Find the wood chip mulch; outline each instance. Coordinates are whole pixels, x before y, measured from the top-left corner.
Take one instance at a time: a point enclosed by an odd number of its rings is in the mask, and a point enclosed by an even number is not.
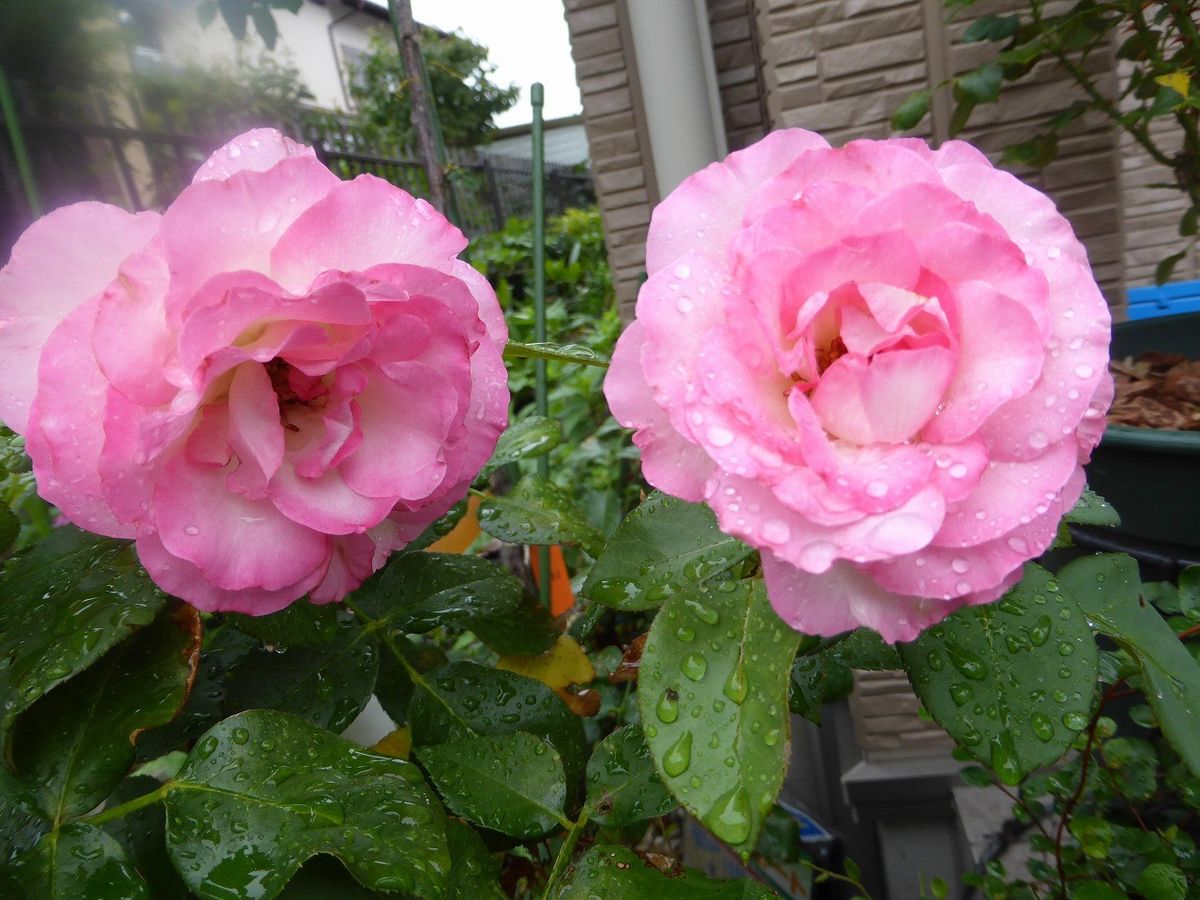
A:
[[[1110,362],[1116,390],[1115,400],[1107,415],[1108,423],[1155,429],[1200,431],[1200,360],[1191,360],[1180,354],[1152,351]]]

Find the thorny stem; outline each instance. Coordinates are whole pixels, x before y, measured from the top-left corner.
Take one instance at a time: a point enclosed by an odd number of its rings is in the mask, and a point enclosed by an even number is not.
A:
[[[589,820],[589,809],[585,806],[574,823],[568,823],[570,827],[562,845],[555,859],[543,896],[547,900],[552,897],[552,891],[557,885],[571,860],[574,849],[584,831]]]
[[[1056,45],[1050,48],[1050,52],[1087,95],[1095,107],[1128,132],[1146,151],[1156,162],[1173,169],[1172,160],[1155,145],[1147,132],[1123,121],[1120,112],[1114,104],[1098,90],[1081,67],[1071,60],[1061,46]],[[1039,32],[1045,33],[1047,29],[1042,16],[1042,2],[1032,2],[1030,7],[1033,21]]]

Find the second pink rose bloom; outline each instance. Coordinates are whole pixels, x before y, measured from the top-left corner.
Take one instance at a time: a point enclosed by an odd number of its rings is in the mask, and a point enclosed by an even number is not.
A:
[[[835,150],[813,132],[780,131],[690,177],[655,209],[647,244],[648,280],[638,294],[637,319],[620,338],[604,388],[615,416],[635,432],[647,480],[670,494],[711,505],[723,529],[761,549],[768,593],[779,616],[800,632],[830,635],[866,624],[891,641],[906,641],[962,605],[994,601],[1019,579],[1023,563],[1044,551],[1084,486],[1083,467],[1100,438],[1113,387],[1107,372],[1110,316],[1077,238],[1052,202],[959,141],[934,151],[918,140],[857,141]]]
[[[165,213],[130,214],[106,204],[84,203],[56,210],[30,226],[0,274],[0,346],[7,372],[0,394],[0,419],[25,437],[41,494],[83,529],[136,540],[141,560],[159,586],[203,609],[268,614],[307,594],[317,603],[339,599],[464,496],[507,422],[508,384],[501,355],[508,333],[494,293],[484,278],[459,258],[467,239],[428,204],[370,175],[344,183],[318,162],[313,152],[270,130],[243,134],[214,155]]]

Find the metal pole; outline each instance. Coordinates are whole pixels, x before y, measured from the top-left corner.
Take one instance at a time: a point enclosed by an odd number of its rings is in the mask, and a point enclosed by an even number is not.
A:
[[[544,343],[547,339],[545,288],[544,127],[543,120],[544,87],[541,82],[532,84],[530,93],[532,106],[532,179],[533,263],[535,318],[535,341]],[[536,359],[535,364],[535,398],[537,415],[544,417],[548,416],[548,385],[545,359]],[[539,568],[539,591],[541,602],[548,608],[550,604],[550,584],[551,572],[549,547],[541,547],[538,552]],[[538,460],[538,473],[546,479],[549,475],[549,457],[543,454]]]
[[[0,112],[3,116],[9,135],[19,175],[29,208],[34,218],[41,217],[43,210],[17,114],[16,105],[7,78],[0,67]]]

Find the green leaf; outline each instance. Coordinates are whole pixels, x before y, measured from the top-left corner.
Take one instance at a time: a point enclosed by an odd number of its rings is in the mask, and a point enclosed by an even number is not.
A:
[[[519,460],[535,458],[544,455],[562,442],[564,438],[563,428],[558,420],[539,416],[531,416],[512,425],[501,435],[491,458],[480,473],[486,475],[498,468]]]
[[[196,10],[198,19],[202,27],[206,28],[211,24],[218,12],[216,0],[202,0]]]
[[[86,678],[74,679],[44,697],[19,718],[10,733],[12,764],[41,810],[55,822],[86,813],[107,797],[127,773],[134,760],[134,742],[140,731],[167,723],[182,706],[196,670],[201,636],[199,617],[194,608],[178,603],[172,611],[164,611],[157,620],[122,643],[90,670]]]
[[[916,641],[898,647],[916,693],[934,720],[977,760],[989,766],[1004,783],[1014,785],[1033,770],[1056,761],[1088,723],[1099,664],[1098,649],[1084,613],[1044,568],[1027,563],[1022,581],[996,604],[963,608],[921,634]]]
[[[486,498],[480,505],[478,515],[481,527],[490,534],[507,542],[521,544],[578,544],[592,556],[597,556],[604,545],[604,535],[590,524],[567,490],[540,476],[527,476],[520,481],[508,495]]]
[[[17,517],[6,504],[0,502],[0,554],[6,553],[16,540],[20,532],[20,523]]]
[[[1160,862],[1152,862],[1143,869],[1137,880],[1136,889],[1148,900],[1186,900],[1188,893],[1188,878],[1181,869],[1171,864]]]
[[[792,665],[788,700],[791,711],[800,715],[819,725],[822,719],[822,707],[826,704],[842,699],[849,695],[853,687],[853,679],[850,670],[833,657],[831,650],[821,654],[797,657]]]
[[[547,741],[526,732],[495,736],[476,736],[415,748],[413,752],[451,811],[480,826],[517,837],[530,839],[542,836],[563,823],[566,785],[561,758]]]
[[[249,709],[271,709],[296,712],[315,726],[335,732],[343,731],[364,708],[372,693],[377,678],[379,649],[374,637],[351,620],[337,623],[337,637],[326,644],[311,647],[297,646],[282,652],[256,647],[240,661],[225,694],[223,707],[227,714]]]
[[[268,50],[274,49],[278,34],[278,27],[269,8],[261,5],[256,5],[250,8],[250,14],[256,29]]]
[[[167,783],[167,849],[188,887],[203,898],[273,897],[307,858],[319,852],[337,856],[362,884],[377,890],[440,896],[451,868],[445,833],[445,816],[414,764],[373,753],[321,730],[296,717],[276,711],[252,710],[224,720],[207,733],[197,744],[176,778]]]
[[[479,835],[467,824],[458,820],[449,820],[447,834],[452,866],[446,900],[506,900],[507,895],[501,890],[499,883],[500,869],[497,862],[488,851]]]
[[[145,883],[140,879],[120,845],[100,828],[83,823],[68,823],[57,831],[46,833],[33,848],[6,865],[0,864],[0,890],[6,898],[36,900],[149,900],[151,896]]]
[[[456,662],[418,679],[408,711],[408,721],[413,730],[413,745],[418,746],[443,743],[477,734],[509,734],[526,731],[551,743],[562,759],[567,785],[574,785],[583,774],[584,750],[582,722],[551,689],[537,680],[512,672],[476,665],[472,662]]]
[[[246,33],[246,22],[248,14],[248,0],[217,0],[219,9],[226,24],[237,41],[243,40]]]
[[[527,594],[520,581],[508,571],[480,558],[458,554],[413,553],[401,555],[359,588],[353,597],[357,607],[387,628],[412,633],[424,633],[445,625],[471,630],[498,653],[529,655],[540,653],[553,644],[557,633],[546,611]]]
[[[225,614],[224,620],[243,633],[252,636],[265,643],[280,647],[317,646],[328,643],[337,637],[339,631],[337,617],[339,607],[335,604],[316,604],[305,601],[298,601],[276,613],[264,616],[251,616],[239,614]]]
[[[698,583],[724,572],[753,553],[753,549],[720,531],[713,513],[706,505],[688,503],[655,491],[622,521],[592,568],[582,588],[585,597],[616,609],[631,611],[657,607],[671,594],[690,583]]]
[[[996,62],[989,62],[955,79],[953,91],[958,100],[968,100],[974,104],[995,102],[998,98],[1003,76],[1002,66]]]
[[[447,513],[436,520],[412,541],[407,544],[399,553],[407,554],[422,550],[449,534],[464,516],[468,508],[468,500],[464,499],[455,504]]]
[[[1073,508],[1065,515],[1064,521],[1075,524],[1106,527],[1116,527],[1120,525],[1120,518],[1115,509],[1102,497],[1089,489],[1085,488],[1080,498]]]
[[[658,776],[640,724],[631,724],[616,730],[595,746],[587,767],[587,803],[591,819],[602,825],[621,826],[667,814],[678,805]]]
[[[921,90],[913,93],[906,98],[891,117],[890,124],[892,131],[902,131],[912,129],[924,118],[930,106],[931,90]]]
[[[1157,790],[1157,777],[1158,759],[1152,744],[1144,739],[1120,737],[1104,742],[1101,749],[1105,765],[1119,780],[1122,794],[1132,800],[1147,801]]]
[[[1145,680],[1145,693],[1164,734],[1194,775],[1200,778],[1200,666],[1161,616],[1149,604],[1143,605],[1139,594],[1140,584],[1136,561],[1124,554],[1101,554],[1072,561],[1059,572],[1060,580],[1073,594],[1097,628],[1112,638],[1136,659]]]
[[[447,665],[449,661],[445,653],[433,643],[416,643],[402,636],[397,636],[388,643],[381,654],[379,673],[375,687],[375,693],[386,713],[398,725],[406,724],[408,717],[408,709],[415,689],[408,667],[395,658],[397,653],[404,656],[408,665],[415,669],[420,675]]]
[[[972,22],[963,33],[961,40],[965,43],[982,42],[986,41],[995,42],[1005,40],[1015,34],[1020,24],[1020,18],[1016,15],[1002,16],[987,14]]]
[[[469,662],[458,662],[419,678],[409,711],[409,720],[415,746],[438,744],[479,735],[503,735],[524,731],[549,741],[561,757],[568,784],[574,784],[584,772],[584,745],[582,723],[548,687],[536,680],[511,672],[488,668]]]
[[[191,896],[171,863],[166,849],[165,828],[165,811],[162,803],[154,803],[103,825],[104,829],[121,844],[137,871],[148,884],[154,900],[188,900]],[[160,784],[155,778],[140,775],[126,778],[105,804],[110,808],[159,789]]]
[[[1169,281],[1177,265],[1188,254],[1186,249],[1169,256],[1159,262],[1156,267],[1155,272],[1155,281],[1156,285],[1162,285]]]
[[[1039,169],[1045,167],[1057,157],[1059,150],[1058,136],[1053,133],[1037,135],[1030,139],[1007,146],[1002,153],[1001,162],[1006,165],[1015,166],[1026,166]]]
[[[139,737],[136,750],[139,760],[150,760],[180,748],[190,748],[190,744],[223,717],[224,697],[238,662],[258,644],[254,639],[227,625],[219,625],[215,628],[206,628],[200,656],[199,669],[183,710],[167,725],[147,731]]]
[[[0,670],[0,732],[8,728],[16,716],[49,690],[92,664],[137,628],[150,623],[166,602],[166,596],[157,591],[136,562],[128,543],[98,537],[69,526],[57,529],[27,553],[8,562],[0,579],[0,659],[6,663]]]
[[[324,854],[319,854],[308,859],[292,877],[279,895],[280,900],[329,900],[333,898],[340,900],[371,900],[375,898],[396,898],[396,894],[374,891],[365,887],[353,878],[338,859]]]
[[[504,348],[504,358],[509,359],[529,358],[580,364],[606,368],[610,365],[608,358],[588,347],[574,344],[560,345],[549,342],[538,342],[522,343],[510,340]]]
[[[712,879],[697,871],[685,869],[681,874],[669,876],[648,864],[632,850],[623,846],[596,844],[574,863],[567,877],[550,896],[551,900],[566,900],[570,898],[599,897],[609,900],[644,900],[649,897],[658,900],[765,900],[777,896],[765,885],[745,878],[725,880]]]
[[[896,670],[902,668],[902,663],[895,647],[884,642],[879,633],[864,627],[855,630],[832,646],[826,653],[847,668],[869,671],[879,671]]]
[[[748,856],[781,786],[790,747],[787,692],[790,665],[801,639],[771,610],[762,581],[720,583],[713,589],[698,588],[671,596],[653,622],[642,656],[638,700],[645,734],[661,778],[677,799],[718,837]]]

